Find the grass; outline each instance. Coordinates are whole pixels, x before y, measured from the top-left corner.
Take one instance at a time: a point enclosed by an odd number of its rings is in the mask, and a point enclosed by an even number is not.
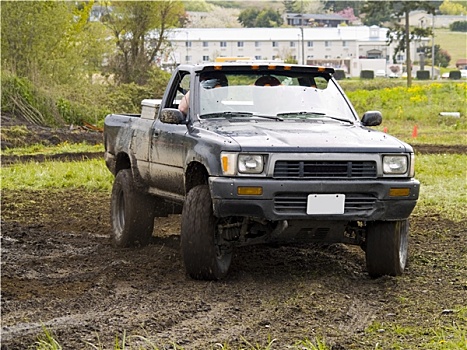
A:
[[[454,221],[459,221],[467,217],[467,155],[463,154],[437,154],[435,155],[421,155],[416,157],[416,178],[421,182],[420,197],[416,208],[414,214],[419,215],[423,215],[428,212],[436,212],[443,213],[443,216]]]
[[[2,151],[2,155],[8,156],[11,155],[32,155],[39,154],[50,155],[64,153],[70,153],[93,152],[104,152],[103,144],[91,145],[85,142],[75,143],[63,142],[56,146],[46,146],[41,144],[37,144],[31,145],[27,147],[22,147],[8,148]]]
[[[385,342],[384,347],[377,347],[377,349],[402,349],[406,348],[406,339],[418,339],[418,344],[416,348],[430,350],[456,350],[467,349],[467,329],[463,325],[467,324],[467,307],[460,306],[454,310],[449,310],[454,316],[443,319],[443,315],[439,316],[436,328],[426,328],[422,325],[404,325],[388,322],[383,323],[375,322],[366,328],[366,333],[382,339],[381,342]],[[393,334],[393,341],[388,341],[388,337],[384,336],[388,333]]]
[[[107,169],[103,160],[88,160],[79,162],[66,162],[50,161],[39,163],[32,162],[26,163],[21,163],[6,167],[1,167],[2,189],[23,190],[37,190],[52,189],[75,188],[83,188],[90,191],[110,191],[112,186],[113,176]]]
[[[451,60],[449,66],[454,68],[455,64],[458,59],[463,59],[467,58],[467,33],[457,32],[453,32],[446,28],[439,28],[435,30],[435,44],[440,46],[440,48],[447,51],[451,57]]]

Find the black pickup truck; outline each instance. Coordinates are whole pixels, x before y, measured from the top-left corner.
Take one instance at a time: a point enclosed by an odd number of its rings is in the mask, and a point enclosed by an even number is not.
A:
[[[234,248],[256,243],[297,244],[304,242],[341,243],[359,245],[365,250],[367,271],[371,276],[400,275],[404,271],[408,256],[409,217],[417,202],[420,185],[414,178],[414,153],[411,146],[389,135],[369,128],[381,124],[382,117],[379,111],[367,111],[360,119],[349,100],[333,77],[334,70],[330,68],[253,61],[242,63],[216,63],[179,66],[174,72],[162,100],[143,100],[141,115],[111,114],[106,117],[104,136],[106,165],[115,176],[111,200],[112,242],[118,247],[148,244],[158,217],[181,212],[181,252],[187,273],[194,279],[220,279],[227,275]]]

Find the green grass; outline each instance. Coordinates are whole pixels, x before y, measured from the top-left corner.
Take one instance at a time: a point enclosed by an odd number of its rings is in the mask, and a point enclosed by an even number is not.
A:
[[[93,152],[104,152],[104,148],[103,144],[91,145],[85,142],[77,143],[72,143],[64,142],[56,146],[46,146],[41,144],[37,144],[31,145],[27,147],[23,147],[9,148],[2,151],[2,155],[8,156],[11,155],[32,155],[39,154],[50,155],[64,153],[70,153]]]
[[[429,212],[436,212],[449,219],[456,221],[464,219],[467,215],[467,154],[438,154],[436,155],[420,155],[416,157],[416,178],[421,182],[420,197],[414,215],[422,215]]]
[[[6,167],[1,167],[2,189],[25,190],[59,189],[68,188],[83,188],[90,191],[110,191],[113,180],[113,176],[105,166],[104,160],[90,160],[78,162],[58,162],[50,161],[39,163],[30,162],[28,163],[21,163]]]
[[[383,345],[375,349],[406,349],[407,340],[417,339],[418,343],[416,348],[430,350],[467,350],[467,330],[465,326],[467,323],[467,307],[463,306],[459,306],[453,311],[454,317],[454,322],[450,317],[447,321],[440,317],[435,328],[428,328],[418,325],[403,325],[390,322],[375,322],[366,328],[366,333],[382,340]],[[393,335],[393,337],[386,337],[388,333]]]
[[[463,59],[467,58],[467,33],[457,32],[453,32],[446,28],[435,29],[435,44],[440,46],[441,49],[446,50],[450,54],[451,59],[449,67],[455,68],[455,64],[458,59]]]

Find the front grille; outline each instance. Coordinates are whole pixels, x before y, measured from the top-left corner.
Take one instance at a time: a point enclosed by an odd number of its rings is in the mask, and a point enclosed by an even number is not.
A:
[[[373,161],[277,161],[275,164],[273,177],[278,178],[301,178],[305,179],[316,178],[342,178],[349,179],[356,178],[360,179],[365,178],[376,178],[377,174],[376,163]]]
[[[307,194],[297,194],[285,193],[274,196],[274,208],[276,212],[285,213],[306,214],[307,200]],[[353,193],[351,194],[346,194],[344,208],[344,213],[346,214],[362,212],[373,209],[376,201],[376,197],[366,194],[357,194]]]

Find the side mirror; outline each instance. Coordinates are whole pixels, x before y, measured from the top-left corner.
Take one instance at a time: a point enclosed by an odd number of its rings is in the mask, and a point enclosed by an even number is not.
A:
[[[365,126],[377,126],[381,124],[382,122],[382,115],[380,111],[369,111],[365,112],[361,120],[361,123]]]
[[[186,118],[180,110],[173,108],[163,108],[161,112],[160,120],[164,123],[171,124],[186,124]]]

